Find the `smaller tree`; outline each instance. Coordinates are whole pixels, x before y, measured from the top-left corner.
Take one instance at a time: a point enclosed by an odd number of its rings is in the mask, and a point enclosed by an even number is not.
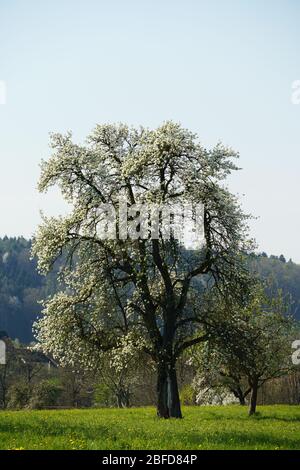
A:
[[[273,299],[266,296],[260,285],[254,291],[247,303],[243,306],[230,304],[222,298],[218,299],[218,312],[207,324],[210,339],[205,349],[200,350],[200,374],[210,377],[212,385],[219,386],[220,382],[225,386],[243,403],[247,395],[251,393],[250,400],[249,415],[253,415],[256,411],[258,390],[267,381],[285,374],[292,369],[290,354],[291,348],[291,335],[294,325],[293,321],[287,314],[287,307],[280,292]]]
[[[30,399],[29,403],[29,407],[33,409],[43,409],[55,407],[59,405],[59,401],[61,397],[63,390],[60,383],[57,379],[44,379],[37,384]]]
[[[19,382],[14,384],[10,387],[8,394],[7,407],[13,409],[21,409],[27,407],[30,399],[32,390],[30,388],[27,383]]]
[[[206,399],[207,395],[219,397],[220,404],[224,404],[224,396],[227,403],[229,398],[238,400],[239,404],[243,406],[246,404],[246,399],[251,391],[246,378],[242,376],[240,368],[237,362],[231,361],[226,361],[227,357],[221,354],[218,348],[212,347],[211,342],[206,342],[201,349],[198,349],[193,358],[193,362],[197,370],[197,372],[193,382],[193,386],[197,394],[197,403],[204,399]]]
[[[80,407],[88,407],[92,405],[93,398],[93,394],[95,382],[95,377],[93,373],[85,371],[86,370],[82,368],[74,371],[67,367],[59,367],[57,371],[57,375],[59,378],[63,391],[61,399],[63,406],[70,406],[75,408]]]
[[[112,397],[113,401],[113,404],[120,408],[125,408],[129,407],[133,393],[133,385],[137,382],[138,378],[139,359],[138,354],[121,354],[115,355],[110,352],[103,356],[97,375],[99,376],[100,382],[98,388],[98,397],[102,394],[106,395],[106,401],[108,396]]]

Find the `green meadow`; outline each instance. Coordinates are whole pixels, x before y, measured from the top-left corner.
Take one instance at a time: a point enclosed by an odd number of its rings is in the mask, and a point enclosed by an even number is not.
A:
[[[183,408],[184,420],[161,420],[155,417],[155,408],[64,410],[20,411],[0,411],[0,449],[20,450],[39,449],[64,449],[69,450],[100,449],[109,450],[122,449],[152,449],[156,450],[189,449],[199,450],[203,449],[273,449],[277,450],[300,449],[300,406],[261,406],[258,413],[252,417],[247,417],[247,409],[239,406],[225,406],[187,407]]]

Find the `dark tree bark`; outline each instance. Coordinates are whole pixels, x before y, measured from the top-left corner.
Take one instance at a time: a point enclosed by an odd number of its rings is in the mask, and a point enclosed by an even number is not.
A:
[[[169,411],[170,417],[181,418],[182,418],[178,385],[176,370],[175,365],[171,365],[168,372],[168,395]]]
[[[238,397],[239,401],[241,406],[245,406],[246,404],[245,397],[242,395]]]
[[[158,398],[157,403],[157,413],[158,417],[167,419],[170,418],[182,418],[177,378],[176,369],[174,364],[171,364],[165,361],[159,361],[157,368],[157,394]]]
[[[231,391],[237,399],[238,399],[241,406],[245,406],[246,404],[246,398],[249,394],[251,392],[252,388],[249,388],[245,391],[242,390],[241,386],[237,385],[233,388],[231,388]]]
[[[251,385],[252,385],[251,395],[250,400],[249,412],[249,416],[255,414],[256,410],[257,401],[258,389],[258,380],[256,379],[254,379]]]
[[[122,389],[120,389],[116,391],[117,405],[118,408],[128,408],[130,405],[130,394],[128,390]]]
[[[240,387],[236,387],[236,388],[231,390],[236,398],[238,399],[241,406],[244,406],[246,403],[244,394],[241,388]]]
[[[166,419],[170,417],[168,407],[168,387],[167,372],[165,364],[163,362],[159,362],[157,368],[157,413],[158,417]]]

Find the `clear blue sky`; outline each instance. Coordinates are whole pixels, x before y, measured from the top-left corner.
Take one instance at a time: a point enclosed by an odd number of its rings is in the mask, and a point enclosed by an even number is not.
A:
[[[57,193],[53,192],[46,196],[38,195],[36,189],[40,159],[49,156],[48,132],[73,130],[76,141],[82,141],[96,123],[121,121],[153,127],[168,119],[178,121],[197,133],[204,144],[210,147],[220,140],[241,152],[240,166],[244,169],[230,180],[230,188],[241,195],[244,208],[260,218],[251,223],[252,235],[256,237],[260,249],[275,254],[282,253],[300,263],[300,184],[300,106],[291,104],[291,83],[300,78],[300,2],[296,0],[214,0],[210,1],[188,0],[48,0],[0,0],[0,80],[5,80],[7,87],[7,103],[0,106],[0,148],[1,166],[0,189],[0,234],[31,236],[40,220],[39,209],[51,215],[66,210]]]

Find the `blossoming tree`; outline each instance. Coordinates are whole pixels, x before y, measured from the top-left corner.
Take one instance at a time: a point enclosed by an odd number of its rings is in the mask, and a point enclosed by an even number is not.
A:
[[[224,180],[236,167],[234,160],[238,154],[220,144],[208,151],[198,143],[195,135],[172,122],[167,122],[155,130],[129,128],[125,125],[98,125],[83,146],[73,143],[71,134],[52,136],[53,156],[47,161],[43,162],[39,190],[44,191],[56,184],[73,210],[67,217],[45,218],[35,236],[33,254],[38,257],[39,269],[46,274],[61,256],[64,263],[60,270],[62,290],[46,301],[43,318],[37,323],[37,337],[43,349],[49,351],[63,362],[74,364],[79,361],[91,367],[107,353],[115,355],[115,361],[126,365],[126,357],[131,357],[139,350],[149,353],[157,367],[157,412],[159,417],[181,417],[181,412],[176,373],[176,360],[186,349],[206,339],[202,326],[201,294],[215,288],[227,295],[244,295],[249,285],[240,254],[247,250],[245,217],[236,199],[224,186]],[[116,237],[112,239],[99,236],[99,225],[102,220],[99,209],[103,204],[109,204],[117,211],[120,207],[120,193],[126,195],[128,205],[147,203],[151,205],[198,204],[203,205],[203,227],[204,241],[198,250],[191,250],[172,235],[166,239],[159,230],[158,238],[120,237],[122,219],[116,218]],[[136,223],[137,232],[141,224]]]
[[[264,290],[264,286],[257,283],[244,305],[236,303],[229,303],[220,296],[218,302],[215,298],[214,305],[219,305],[214,315],[207,314],[205,321],[210,340],[195,348],[192,361],[198,370],[196,383],[204,383],[212,389],[225,388],[236,396],[241,404],[245,404],[245,399],[250,394],[249,405],[249,415],[256,413],[258,391],[266,382],[289,373],[293,368],[291,357],[291,349],[292,339],[295,335],[296,323],[289,311],[290,305],[280,291],[267,296]]]

